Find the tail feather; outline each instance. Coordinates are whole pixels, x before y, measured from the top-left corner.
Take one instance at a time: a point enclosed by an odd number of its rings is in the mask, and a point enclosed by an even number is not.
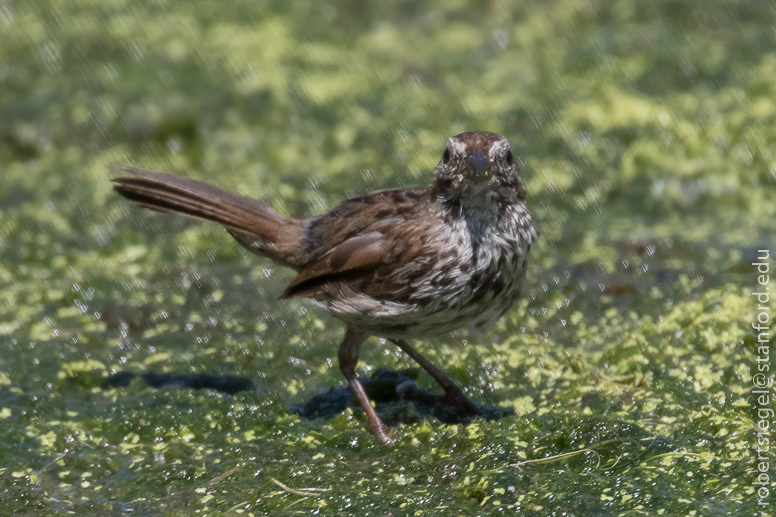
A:
[[[297,244],[301,221],[283,217],[264,203],[199,181],[174,175],[147,171],[133,168],[120,168],[131,176],[113,178],[114,191],[146,208],[157,211],[184,215],[217,223],[227,229],[243,245],[253,252],[267,256],[292,267],[296,266],[294,254]]]

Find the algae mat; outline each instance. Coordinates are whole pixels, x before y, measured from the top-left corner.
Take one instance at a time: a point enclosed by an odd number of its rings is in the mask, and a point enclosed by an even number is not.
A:
[[[0,3],[0,492],[7,515],[537,515],[769,515],[774,479],[767,400],[755,392],[758,381],[772,382],[772,333],[752,329],[758,317],[770,322],[772,301],[758,305],[758,262],[771,266],[776,232],[776,13],[770,2],[713,0],[493,2],[272,2],[13,0]],[[282,213],[307,217],[366,190],[427,184],[447,136],[476,128],[507,134],[523,170],[541,236],[531,258],[526,298],[491,329],[465,330],[417,345],[480,403],[503,407],[506,417],[446,425],[400,402],[391,406],[397,447],[387,448],[366,432],[361,412],[349,409],[329,419],[304,420],[291,409],[344,383],[333,360],[343,328],[302,301],[276,301],[291,273],[244,252],[220,229],[134,209],[110,192],[110,164],[178,172],[270,201]],[[236,393],[148,387],[138,379],[123,387],[103,387],[109,373],[208,375],[246,377],[254,388]],[[398,351],[375,340],[365,346],[358,374],[415,366]],[[434,390],[433,380],[418,374],[420,388]]]

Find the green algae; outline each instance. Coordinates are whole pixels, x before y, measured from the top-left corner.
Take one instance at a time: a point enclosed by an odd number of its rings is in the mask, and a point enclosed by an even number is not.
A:
[[[511,515],[753,515],[760,509],[753,490],[755,436],[751,392],[756,342],[753,332],[756,249],[774,249],[776,172],[776,60],[773,10],[766,2],[700,1],[486,2],[230,2],[109,2],[43,0],[0,6],[0,355],[0,494],[8,514],[265,515]],[[513,409],[515,416],[450,426],[409,414],[391,432],[398,446],[388,449],[367,433],[361,412],[349,410],[329,420],[303,420],[290,407],[343,383],[334,356],[343,327],[301,301],[276,301],[291,273],[243,251],[219,229],[132,208],[110,192],[111,164],[185,173],[271,202],[280,212],[307,217],[366,190],[426,184],[447,136],[473,128],[507,134],[523,169],[541,236],[532,254],[526,298],[491,329],[462,331],[418,345],[479,403]],[[257,390],[240,394],[148,388],[138,380],[123,388],[102,389],[101,379],[121,371],[237,375],[253,380]],[[397,351],[375,340],[365,346],[358,374],[414,366]],[[434,390],[433,380],[419,376],[420,388]]]

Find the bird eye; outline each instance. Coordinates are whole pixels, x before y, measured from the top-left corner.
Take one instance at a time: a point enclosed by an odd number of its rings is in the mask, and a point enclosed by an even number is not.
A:
[[[445,148],[442,159],[443,159],[443,163],[448,163],[450,159],[450,152],[449,148]]]
[[[514,160],[513,154],[511,150],[509,150],[506,154],[506,160],[507,164],[512,164]]]

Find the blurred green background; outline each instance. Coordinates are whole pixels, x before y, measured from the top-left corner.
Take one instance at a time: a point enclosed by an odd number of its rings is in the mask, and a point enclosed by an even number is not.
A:
[[[251,1],[0,0],[0,496],[7,515],[307,515],[679,515],[757,515],[752,397],[756,271],[752,265],[759,249],[774,251],[776,172],[776,8],[767,0],[545,1]],[[289,407],[344,382],[334,360],[343,327],[303,301],[276,301],[291,273],[243,251],[220,228],[136,209],[110,191],[111,165],[128,165],[186,175],[270,201],[281,213],[304,218],[333,207],[341,199],[375,189],[427,185],[448,136],[467,130],[492,130],[508,136],[522,169],[541,236],[531,255],[525,299],[486,333],[462,331],[417,346],[479,402],[513,409],[516,416],[449,426],[406,410],[405,422],[391,430],[398,446],[388,449],[369,433],[358,409],[329,420],[301,420]],[[236,395],[147,387],[138,381],[123,389],[101,389],[102,377],[122,371],[241,375],[259,387]],[[360,375],[381,367],[413,367],[397,350],[372,341],[363,348]],[[421,375],[420,386],[434,391],[434,382]],[[551,461],[525,462],[578,451]]]

